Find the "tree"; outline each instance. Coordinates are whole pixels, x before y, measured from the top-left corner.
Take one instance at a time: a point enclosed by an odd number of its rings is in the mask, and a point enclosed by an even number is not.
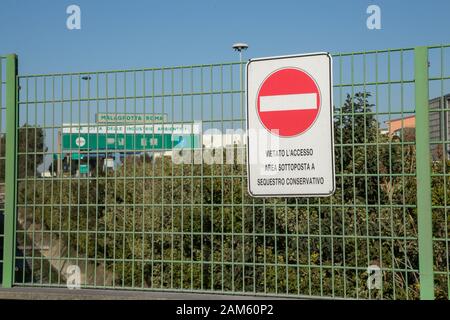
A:
[[[380,151],[377,144],[387,139],[380,135],[378,123],[372,111],[374,105],[368,101],[371,96],[370,92],[358,92],[353,95],[347,94],[345,101],[343,105],[335,109],[334,129],[335,135],[335,151],[336,172],[344,175],[341,181],[337,181],[338,188],[340,183],[346,191],[343,198],[347,201],[352,201],[356,198],[365,202],[367,197],[368,203],[375,203],[377,199],[378,182],[376,177],[368,177],[364,179],[359,178],[354,180],[347,174],[356,174],[363,173],[374,174],[379,171],[379,163],[376,156]]]
[[[35,176],[37,173],[37,168],[43,163],[44,157],[44,153],[48,150],[45,144],[45,131],[40,127],[33,127],[25,123],[18,131],[18,164],[17,173],[19,178],[23,178],[27,176]]]
[[[47,150],[45,143],[45,135],[44,130],[40,127],[35,127],[25,124],[18,129],[18,165],[17,170],[18,178],[23,178],[27,176],[33,176],[37,174],[37,169],[43,162],[44,158],[44,154]],[[4,182],[5,176],[6,145],[7,135],[4,133],[0,135],[0,181]]]

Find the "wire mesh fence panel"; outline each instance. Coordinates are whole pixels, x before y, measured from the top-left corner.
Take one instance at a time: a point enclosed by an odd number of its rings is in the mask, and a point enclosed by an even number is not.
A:
[[[417,221],[415,216],[416,198],[415,186],[416,182],[414,129],[407,125],[408,117],[414,116],[414,98],[413,51],[407,49],[357,54],[335,55],[335,99],[335,144],[337,191],[331,200],[330,217],[330,234],[341,235],[328,241],[331,253],[327,260],[331,273],[329,277],[338,281],[331,289],[338,290],[338,296],[350,297],[408,299],[418,297],[418,277],[416,259],[417,236],[416,229]],[[368,266],[374,269],[381,268],[383,280],[376,290],[369,290],[368,281]],[[336,265],[344,267],[340,277],[336,277]],[[319,242],[323,242],[323,230],[319,234]],[[320,262],[322,269],[324,263]]]
[[[84,73],[66,73],[19,76],[17,183],[17,244],[21,254],[16,256],[16,263],[24,266],[14,279],[16,285],[45,286],[66,286],[74,283],[74,269],[82,287],[209,292],[260,295],[312,296],[372,299],[418,299],[420,294],[419,282],[415,115],[414,48],[333,54],[334,112],[336,192],[329,198],[251,198],[247,192],[245,148],[244,63],[235,63]],[[445,189],[433,198],[434,231],[437,286],[438,296],[447,297],[449,280],[447,227],[438,221],[447,218]],[[448,89],[448,62],[447,47],[429,49],[440,52],[437,58],[430,54],[431,65],[440,63],[439,73],[434,77],[430,72],[430,84],[438,81],[440,86],[433,96],[442,102]],[[442,151],[439,159],[431,162],[434,178],[446,179],[446,171],[435,172],[435,167],[446,168]],[[447,138],[436,142],[436,153],[447,148]],[[447,114],[439,105],[429,113]]]

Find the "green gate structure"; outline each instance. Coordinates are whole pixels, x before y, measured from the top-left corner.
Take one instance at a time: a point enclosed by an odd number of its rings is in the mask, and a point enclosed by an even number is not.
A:
[[[450,203],[450,138],[448,133],[450,102],[450,45],[333,54],[334,113],[336,192],[329,198],[251,198],[247,192],[245,153],[245,62],[126,70],[28,75],[17,74],[17,59],[13,54],[3,58],[2,89],[2,113],[6,112],[7,130],[0,143],[6,190],[3,268],[3,286],[64,287],[72,280],[71,265],[80,267],[81,288],[93,288],[218,293],[235,295],[375,299],[448,299],[450,295],[449,207]],[[181,151],[166,144],[155,149],[131,143],[120,149],[103,149],[70,147],[70,151],[84,156],[71,159],[62,145],[60,132],[64,126],[93,128],[88,139],[99,139],[97,113],[129,115],[161,115],[161,125],[200,123],[204,144],[192,144],[180,163]],[[207,136],[234,137],[226,149],[205,142]],[[105,168],[101,162],[113,158],[117,165],[112,169]],[[80,165],[90,172],[81,174]]]

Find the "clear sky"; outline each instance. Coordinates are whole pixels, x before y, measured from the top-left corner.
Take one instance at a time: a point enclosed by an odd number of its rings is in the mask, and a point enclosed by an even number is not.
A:
[[[20,73],[26,74],[56,72],[85,71],[181,65],[236,61],[239,57],[230,49],[233,43],[239,41],[247,42],[250,47],[244,58],[318,51],[343,52],[450,43],[449,0],[408,1],[402,0],[356,0],[334,1],[322,0],[306,1],[279,0],[275,1],[197,0],[184,1],[166,0],[162,1],[142,0],[113,1],[99,0],[42,0],[38,1],[2,0],[0,7],[0,54],[18,53],[20,61]],[[71,3],[81,7],[81,30],[67,30],[66,25],[66,9]],[[367,8],[371,3],[381,7],[382,30],[370,30],[366,28]]]

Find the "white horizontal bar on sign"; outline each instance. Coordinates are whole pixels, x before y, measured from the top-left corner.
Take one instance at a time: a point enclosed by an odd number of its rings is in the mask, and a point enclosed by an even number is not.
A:
[[[286,111],[305,110],[317,109],[317,93],[306,93],[302,94],[292,94],[282,95],[260,96],[260,112]]]

